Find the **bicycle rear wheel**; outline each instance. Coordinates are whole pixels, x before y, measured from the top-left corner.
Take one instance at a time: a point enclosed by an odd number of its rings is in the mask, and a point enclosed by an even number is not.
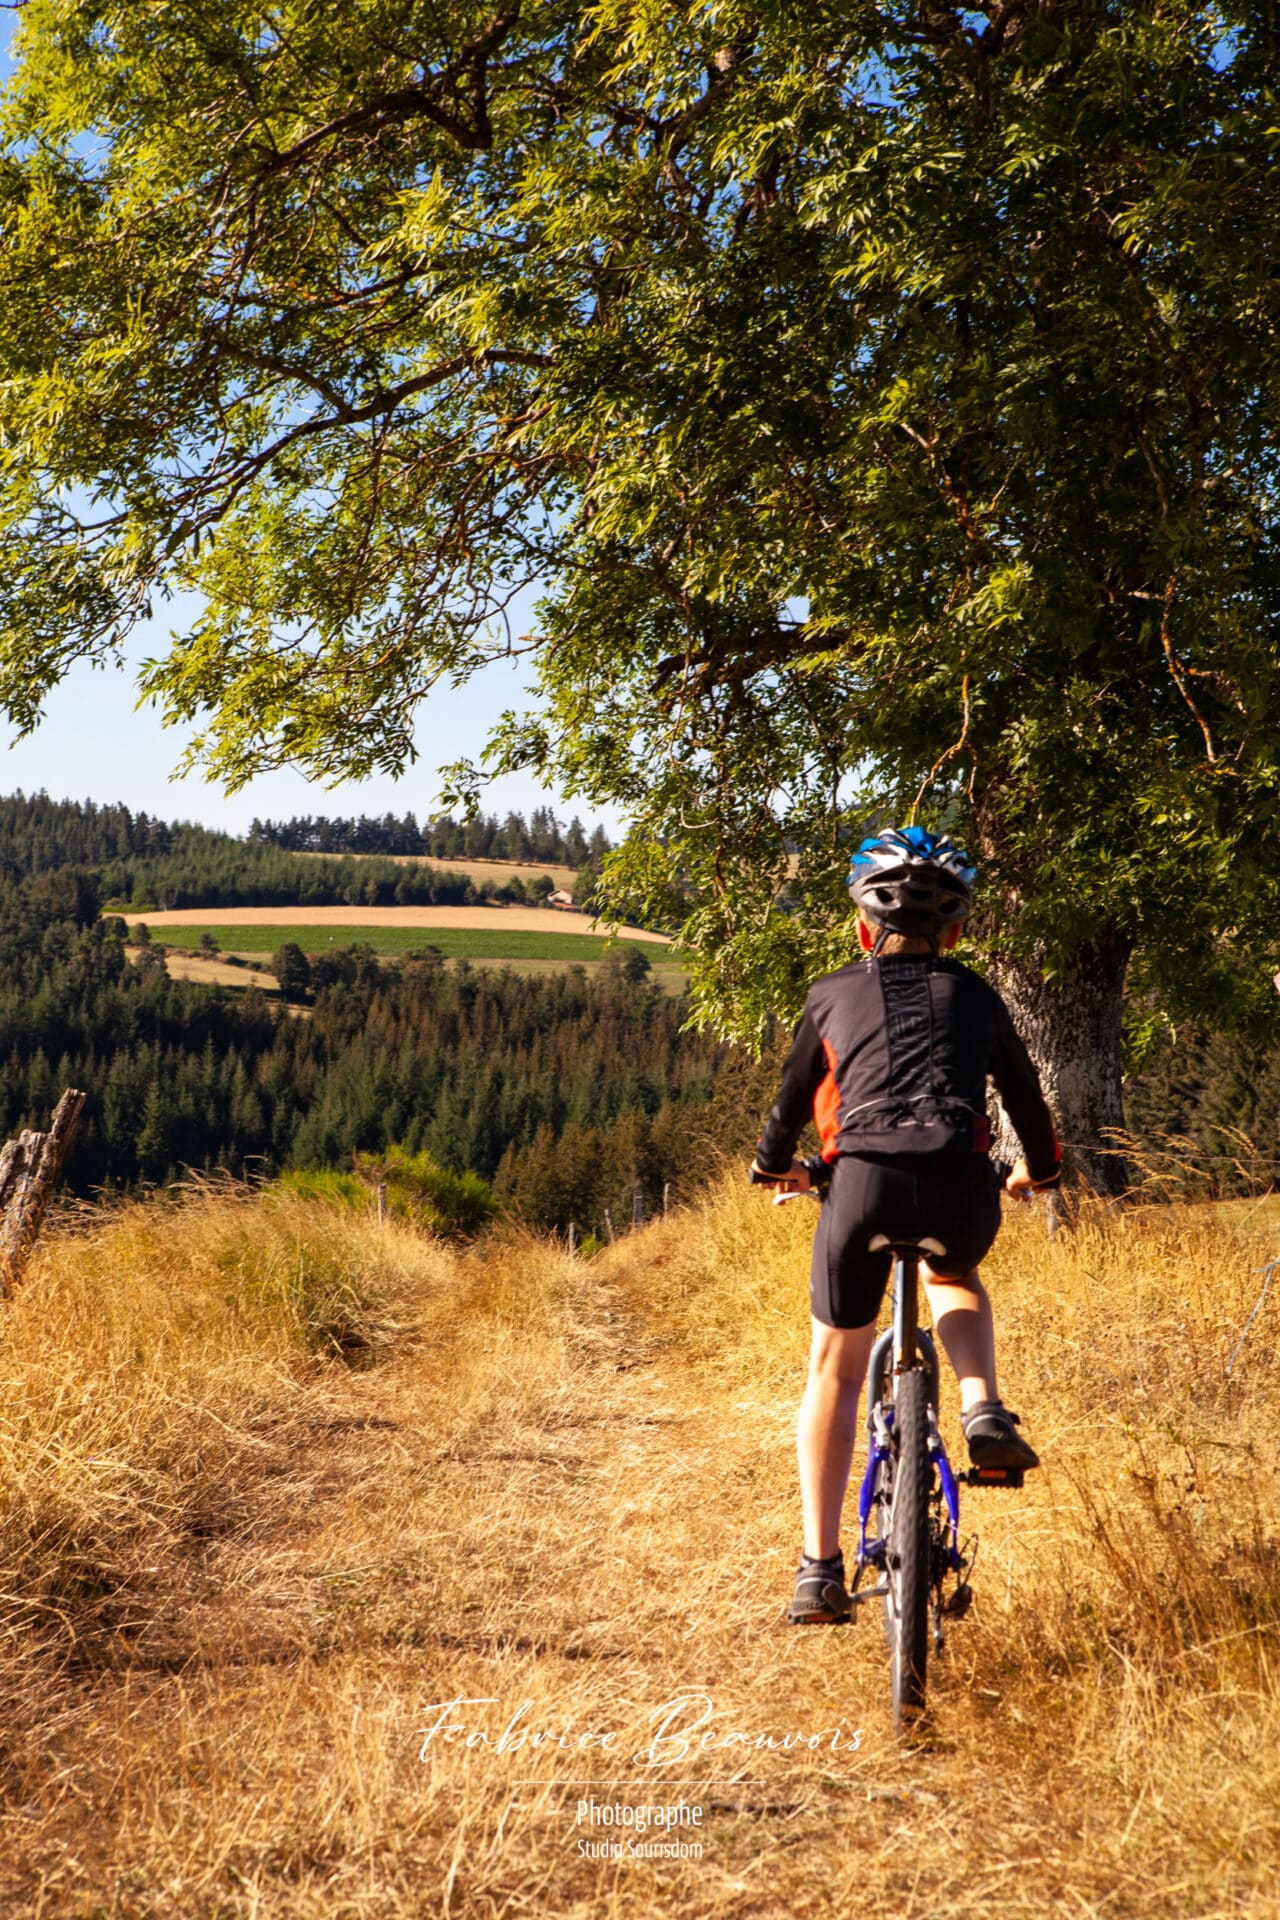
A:
[[[885,1522],[887,1534],[885,1624],[891,1655],[894,1726],[900,1731],[924,1705],[929,1637],[930,1587],[930,1530],[929,1499],[931,1467],[928,1451],[927,1377],[923,1368],[915,1368],[896,1377],[894,1399],[895,1456]]]

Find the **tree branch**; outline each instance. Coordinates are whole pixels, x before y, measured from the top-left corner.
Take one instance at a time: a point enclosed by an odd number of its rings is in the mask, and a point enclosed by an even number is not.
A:
[[[1176,569],[1168,581],[1163,599],[1161,639],[1169,670],[1183,699],[1198,723],[1204,739],[1207,757],[1211,764],[1217,762],[1210,729],[1190,693],[1172,645],[1169,629],[1170,618],[1176,590],[1177,574]]]
[[[221,520],[247,486],[283,453],[303,439],[336,428],[364,424],[393,411],[405,400],[439,385],[462,372],[505,363],[544,368],[551,364],[551,356],[515,349],[487,349],[478,354],[463,354],[452,358],[382,394],[362,407],[352,407],[333,391],[330,414],[301,421],[279,434],[268,446],[239,460],[231,472],[203,479],[186,496],[190,503],[215,496],[206,510],[190,515],[174,528],[164,547],[172,554],[197,530]],[[287,363],[278,363],[282,377],[306,379],[300,371]],[[313,378],[307,382],[314,388],[318,385]]]
[[[373,101],[340,114],[283,150],[260,149],[263,174],[288,170],[321,145],[354,131],[380,132],[391,123],[423,117],[450,135],[464,150],[487,151],[492,145],[486,79],[488,61],[506,38],[519,18],[520,7],[518,3],[495,15],[486,31],[461,50],[458,56],[429,81],[394,90]],[[458,98],[459,82],[464,73],[470,73],[470,123],[440,104],[446,94]]]

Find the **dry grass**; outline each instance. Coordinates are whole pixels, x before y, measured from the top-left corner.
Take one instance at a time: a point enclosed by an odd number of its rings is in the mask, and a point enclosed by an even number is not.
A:
[[[143,1916],[686,1915],[840,1914],[852,1908],[924,1916],[1095,1914],[1149,1919],[1272,1914],[1280,1834],[1275,1308],[1268,1299],[1227,1375],[1280,1227],[1275,1211],[1186,1206],[1086,1215],[1050,1244],[1034,1219],[1012,1221],[988,1269],[1001,1332],[1005,1389],[1047,1461],[1022,1495],[970,1495],[965,1518],[982,1532],[975,1607],[935,1666],[932,1724],[910,1745],[891,1739],[879,1625],[799,1636],[779,1624],[798,1539],[791,1434],[805,1346],[806,1219],[731,1184],[708,1205],[633,1236],[593,1265],[516,1235],[464,1256],[298,1202],[205,1195],[183,1206],[132,1207],[49,1242],[0,1330],[0,1520],[6,1636],[0,1667],[0,1907],[25,1914]],[[601,1801],[701,1805],[703,1858],[660,1862],[579,1854],[580,1781]],[[419,1756],[435,1704],[459,1697],[492,1742],[525,1701],[522,1730],[613,1733],[612,1748],[497,1750],[438,1738]],[[663,1771],[638,1764],[660,1713],[681,1694],[708,1699],[717,1747]],[[819,1748],[725,1744],[829,1730]]]
[[[170,950],[165,954],[166,970],[171,978],[188,980],[198,984],[226,986],[240,988],[256,987],[265,991],[275,991],[279,987],[276,978],[261,964],[252,970],[200,955]],[[140,962],[148,948],[127,948],[128,957],[136,963]],[[261,962],[261,956],[256,954],[251,957]]]
[[[347,860],[389,862],[410,867],[425,867],[441,872],[464,875],[479,885],[487,880],[499,886],[512,876],[525,880],[549,876],[558,886],[571,890],[578,877],[579,869],[563,864],[462,858],[452,860],[437,856],[330,853],[309,851],[297,857],[329,861]]]

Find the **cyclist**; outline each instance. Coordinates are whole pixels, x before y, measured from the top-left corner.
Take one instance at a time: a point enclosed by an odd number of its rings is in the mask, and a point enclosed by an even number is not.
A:
[[[839,1621],[850,1613],[838,1529],[855,1439],[858,1401],[890,1268],[890,1253],[869,1246],[877,1235],[936,1238],[947,1250],[920,1265],[934,1325],[960,1383],[962,1423],[971,1459],[977,1466],[1032,1468],[1040,1463],[997,1394],[993,1315],[978,1269],[1000,1226],[999,1179],[990,1161],[986,1090],[989,1074],[1025,1150],[1003,1185],[1020,1200],[1059,1183],[1061,1154],[1036,1072],[998,993],[950,955],[971,908],[975,871],[966,854],[946,837],[911,827],[865,838],[853,856],[847,885],[858,911],[858,941],[866,957],[813,983],[784,1070],[781,1090],[757,1144],[752,1173],[772,1188],[802,1192],[811,1185],[808,1168],[792,1156],[805,1123],[815,1120],[832,1177],[814,1241],[811,1272],[812,1346],[797,1435],[805,1545],[788,1620],[796,1626]]]

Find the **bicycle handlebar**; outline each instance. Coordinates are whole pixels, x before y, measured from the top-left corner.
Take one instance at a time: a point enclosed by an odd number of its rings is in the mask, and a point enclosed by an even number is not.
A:
[[[825,1199],[830,1187],[833,1166],[815,1154],[804,1159],[800,1163],[809,1174],[809,1189],[794,1189],[780,1188],[775,1199],[775,1204],[789,1198],[802,1197],[807,1191],[820,1200]],[[771,1186],[785,1176],[770,1175],[753,1166],[748,1173],[751,1184]],[[1013,1169],[1012,1164],[1002,1160],[990,1161],[1002,1191]]]
[[[819,1199],[825,1198],[830,1185],[832,1167],[819,1156],[815,1155],[806,1158],[799,1163],[808,1171],[810,1185],[807,1189],[781,1187],[776,1197],[775,1204],[787,1198],[801,1197],[807,1192]],[[771,1186],[785,1177],[767,1174],[753,1166],[748,1175],[752,1184]]]

